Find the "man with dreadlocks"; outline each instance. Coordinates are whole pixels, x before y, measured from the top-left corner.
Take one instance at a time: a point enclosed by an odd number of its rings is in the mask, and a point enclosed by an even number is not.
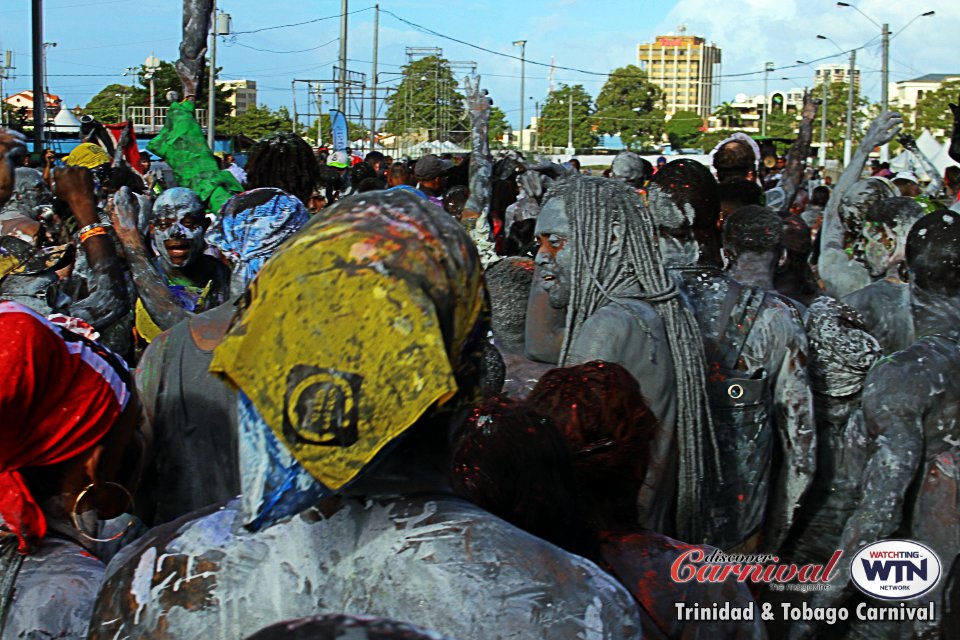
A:
[[[723,480],[711,483],[708,542],[723,549],[735,548],[776,550],[788,532],[801,499],[812,480],[815,466],[815,436],[812,399],[806,373],[807,341],[798,312],[783,301],[759,287],[742,285],[718,270],[720,234],[717,228],[719,201],[716,182],[707,168],[695,161],[679,160],[667,164],[655,175],[648,191],[664,263],[677,279],[694,310],[706,349],[710,408],[717,435]],[[772,468],[778,441],[781,466],[778,472]]]
[[[550,189],[535,228],[541,246],[536,258],[538,269],[534,286],[546,291],[551,309],[565,311],[565,323],[557,364],[563,366],[598,360],[622,363],[638,381],[662,426],[651,448],[651,464],[638,497],[640,522],[654,530],[675,534],[686,540],[703,539],[700,486],[720,472],[714,462],[714,442],[704,385],[704,365],[702,345],[694,317],[684,305],[673,282],[662,265],[649,212],[632,186],[604,178],[572,177],[557,181]],[[534,327],[551,324],[535,312],[528,316],[527,334]]]

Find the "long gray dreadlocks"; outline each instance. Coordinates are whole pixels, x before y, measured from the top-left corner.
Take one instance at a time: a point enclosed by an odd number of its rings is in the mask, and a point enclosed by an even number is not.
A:
[[[680,534],[689,540],[703,540],[702,523],[701,483],[720,476],[716,444],[706,394],[704,348],[696,320],[679,298],[675,283],[663,267],[654,233],[655,225],[647,207],[633,189],[621,182],[597,177],[570,177],[554,183],[545,197],[564,200],[576,250],[571,279],[571,293],[559,363],[564,367],[571,346],[586,320],[606,304],[619,304],[617,297],[636,296],[636,285],[640,286],[642,300],[652,304],[663,320],[676,373],[678,399],[677,436],[680,463],[677,512],[677,524]],[[621,249],[618,255],[610,255],[609,244],[614,231],[614,223],[619,223]]]

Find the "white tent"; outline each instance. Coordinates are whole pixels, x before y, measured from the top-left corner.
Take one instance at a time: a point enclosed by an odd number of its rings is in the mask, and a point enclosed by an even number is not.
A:
[[[52,124],[47,128],[53,131],[60,133],[79,133],[81,124],[78,118],[66,107],[62,107],[54,119]]]

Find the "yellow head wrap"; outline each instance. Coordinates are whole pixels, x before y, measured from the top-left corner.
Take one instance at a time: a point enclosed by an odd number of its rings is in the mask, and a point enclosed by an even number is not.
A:
[[[82,143],[63,159],[64,163],[70,166],[78,166],[92,169],[111,162],[110,158],[104,150],[98,145],[91,143]]]
[[[352,480],[381,449],[404,432],[435,404],[449,406],[452,398],[472,403],[478,390],[482,345],[486,338],[489,314],[477,252],[465,231],[444,211],[403,192],[381,192],[343,201],[331,209],[329,216],[317,217],[270,259],[251,285],[240,319],[214,353],[211,371],[222,375],[247,395],[277,438],[310,474],[333,490]]]

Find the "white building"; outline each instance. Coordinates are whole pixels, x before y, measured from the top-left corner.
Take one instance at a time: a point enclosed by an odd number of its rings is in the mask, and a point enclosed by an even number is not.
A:
[[[939,90],[944,82],[960,80],[960,73],[956,74],[929,74],[913,79],[891,83],[889,87],[889,101],[890,107],[902,110],[912,110],[916,108],[918,102],[928,93]]]
[[[228,100],[231,105],[231,116],[235,116],[244,114],[251,108],[257,106],[257,90],[256,81],[252,80],[241,79],[239,80],[218,80],[217,85],[234,92]]]
[[[850,74],[850,69],[848,64],[834,64],[824,64],[817,67],[814,76],[814,86],[819,86],[825,81],[829,83],[848,83]],[[860,70],[854,67],[854,84],[858,90],[860,86]]]

